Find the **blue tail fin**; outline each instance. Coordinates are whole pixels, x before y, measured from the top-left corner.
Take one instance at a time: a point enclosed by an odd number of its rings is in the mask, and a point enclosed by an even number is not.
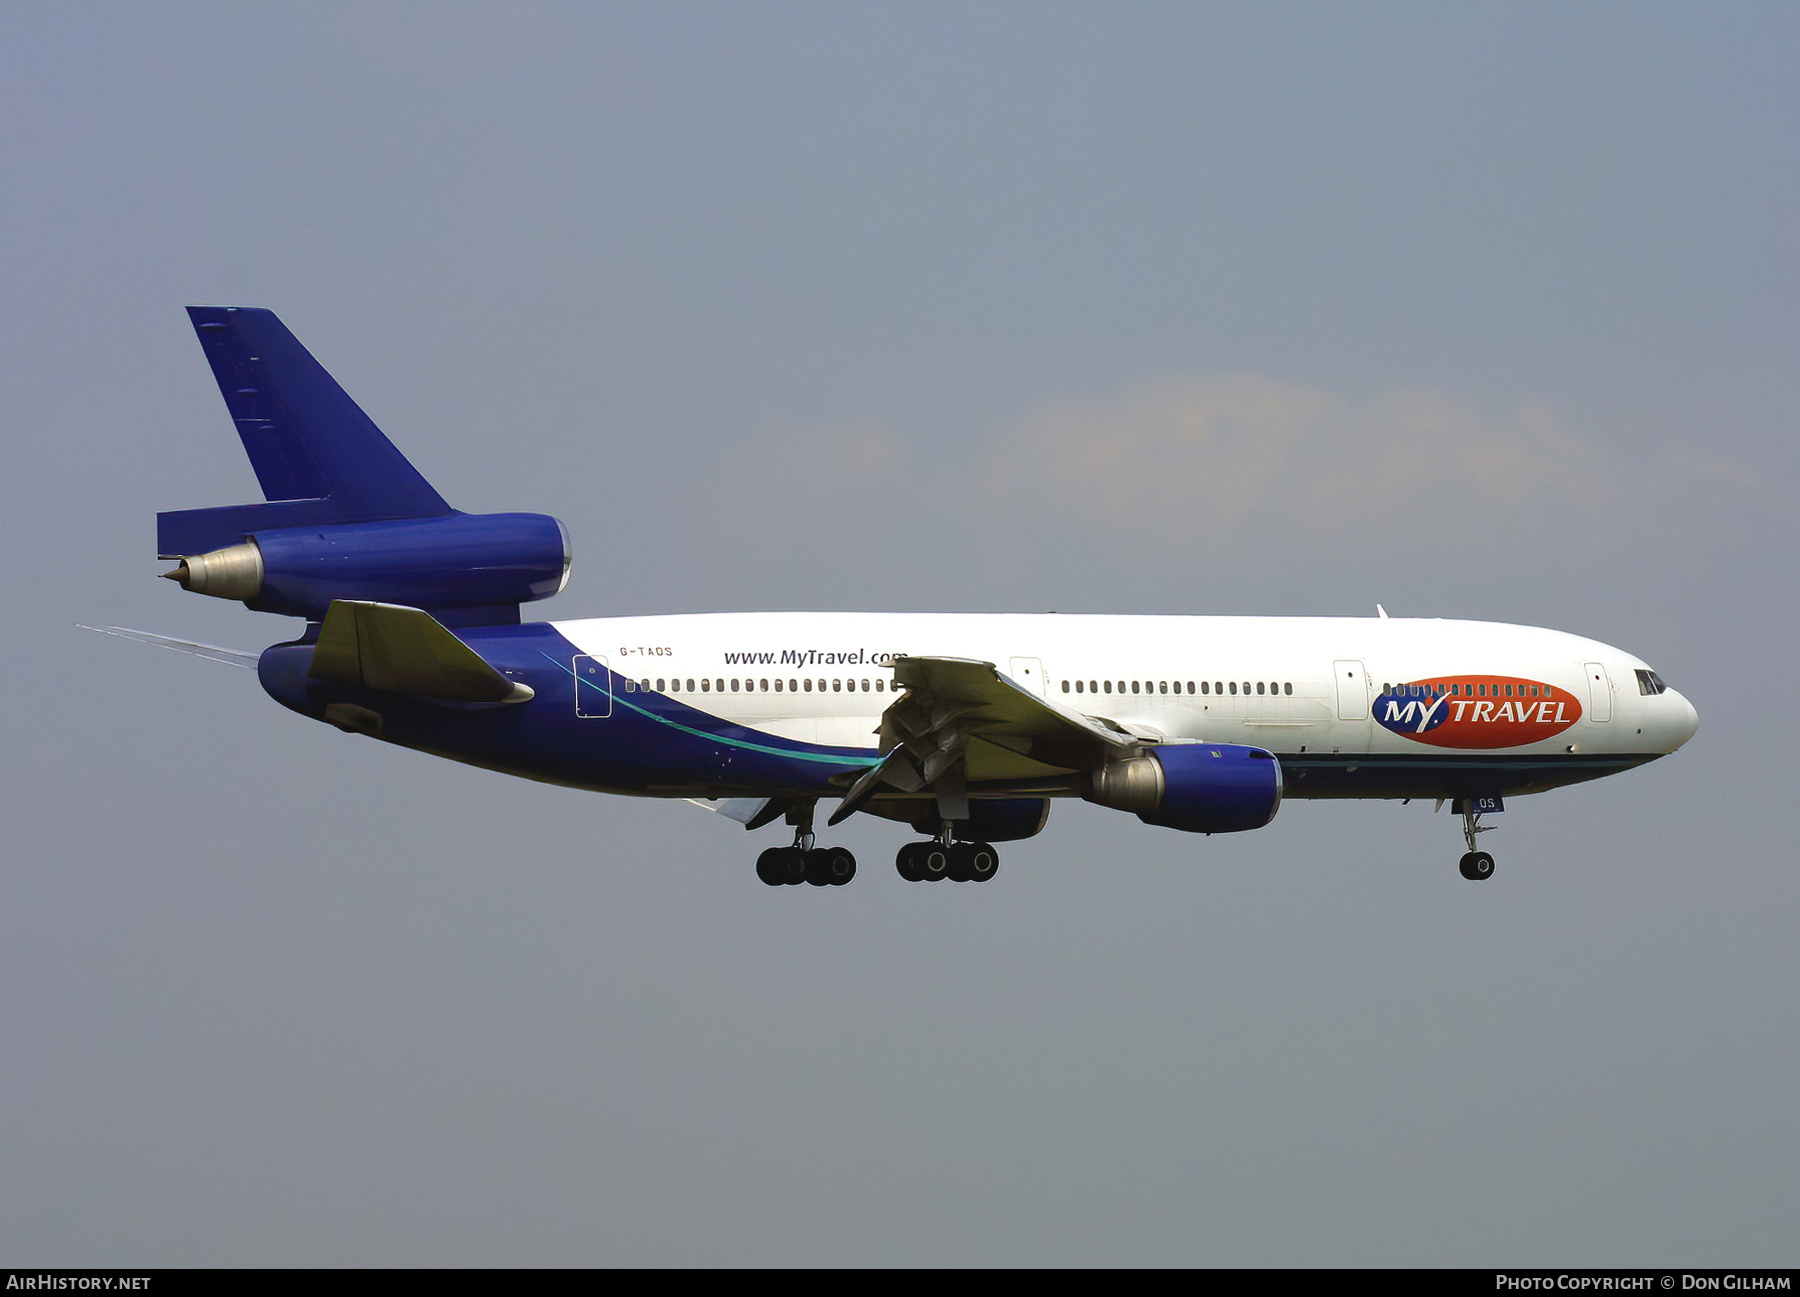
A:
[[[189,307],[188,312],[268,503],[159,513],[158,552],[167,558],[194,555],[236,543],[250,532],[275,528],[449,515],[455,512],[270,310],[245,307]]]

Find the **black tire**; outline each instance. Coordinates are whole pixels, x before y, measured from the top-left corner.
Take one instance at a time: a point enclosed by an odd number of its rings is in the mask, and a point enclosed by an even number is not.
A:
[[[830,885],[832,880],[829,864],[830,853],[828,849],[816,848],[803,852],[803,881],[809,885],[821,887]]]
[[[909,882],[917,882],[923,880],[918,863],[919,849],[922,844],[916,843],[907,843],[900,848],[896,856],[896,869],[902,879]]]
[[[782,886],[785,882],[782,857],[786,849],[778,848],[770,848],[760,854],[756,863],[756,874],[760,881],[769,886]]]
[[[1492,875],[1494,868],[1494,860],[1490,853],[1473,851],[1465,854],[1459,862],[1459,871],[1464,878],[1471,881],[1484,881]]]
[[[804,881],[806,870],[805,853],[796,847],[777,849],[775,861],[771,868],[780,885],[797,885]]]
[[[846,884],[854,878],[856,871],[855,857],[847,848],[834,847],[825,850],[827,879],[831,885],[840,886]]]
[[[975,882],[987,882],[997,873],[998,855],[992,845],[984,842],[970,844],[968,870],[969,880]]]
[[[950,848],[947,875],[952,881],[961,882],[971,881],[973,877],[972,860],[974,853],[974,843],[956,843]]]
[[[915,862],[922,881],[933,882],[941,880],[949,876],[951,853],[934,841],[914,844],[916,849]]]

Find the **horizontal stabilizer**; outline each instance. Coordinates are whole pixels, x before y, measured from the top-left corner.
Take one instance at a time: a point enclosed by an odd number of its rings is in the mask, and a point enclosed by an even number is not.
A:
[[[526,702],[535,695],[528,686],[508,679],[423,609],[382,603],[339,600],[331,602],[322,623],[309,674],[314,679],[427,698],[464,702],[509,703]]]
[[[157,557],[175,559],[202,554],[241,543],[253,532],[290,528],[326,526],[344,521],[338,504],[332,499],[312,499],[158,512],[157,518]]]

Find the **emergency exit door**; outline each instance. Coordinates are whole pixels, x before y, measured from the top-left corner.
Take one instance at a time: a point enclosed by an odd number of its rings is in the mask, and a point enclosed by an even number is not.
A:
[[[1037,658],[1013,657],[1009,659],[1009,674],[1014,681],[1038,697],[1045,697],[1047,693],[1041,661]]]
[[[613,700],[610,671],[605,657],[581,655],[572,659],[575,678],[575,713],[578,718],[591,719],[609,718],[612,713]]]
[[[1361,660],[1340,660],[1333,663],[1335,680],[1338,719],[1345,721],[1365,720],[1368,716],[1368,678]]]

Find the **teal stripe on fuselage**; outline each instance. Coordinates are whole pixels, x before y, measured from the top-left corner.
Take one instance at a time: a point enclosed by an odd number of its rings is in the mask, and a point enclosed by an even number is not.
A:
[[[880,755],[864,756],[833,754],[793,748],[777,747],[734,738],[689,726],[625,700],[617,691],[603,690],[597,683],[582,680],[570,665],[566,665],[545,652],[544,657],[576,681],[578,686],[585,684],[597,692],[609,694],[614,706],[623,706],[644,717],[683,733],[736,748],[790,759],[843,766],[872,766],[880,763]]]

